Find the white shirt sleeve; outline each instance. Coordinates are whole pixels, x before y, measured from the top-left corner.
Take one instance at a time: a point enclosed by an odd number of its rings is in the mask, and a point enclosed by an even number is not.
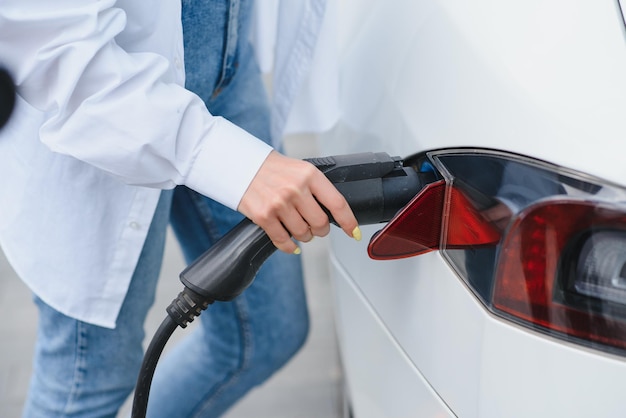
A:
[[[2,59],[16,79],[19,95],[31,105],[45,113],[45,121],[39,131],[39,139],[53,151],[75,157],[115,176],[128,184],[167,189],[181,183],[236,210],[245,190],[270,151],[270,147],[224,119],[210,115],[201,99],[183,88],[184,72],[182,65],[182,29],[180,25],[180,4],[170,1],[154,2],[150,9],[135,3],[134,27],[127,27],[129,8],[121,10],[114,0],[63,0],[52,2],[45,0],[3,0],[0,6],[0,48]]]

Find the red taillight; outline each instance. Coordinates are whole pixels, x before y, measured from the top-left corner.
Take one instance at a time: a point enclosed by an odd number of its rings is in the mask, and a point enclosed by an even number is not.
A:
[[[500,232],[491,221],[487,220],[473,204],[468,199],[463,192],[455,187],[450,187],[448,218],[446,236],[444,243],[445,247],[449,249],[478,247],[483,246],[491,246],[497,244],[501,238]]]
[[[409,257],[421,254],[437,249],[440,241],[441,226],[445,189],[445,181],[442,180],[428,185],[408,204],[378,233],[372,237],[368,247],[368,253],[371,258],[380,260],[387,259],[393,259]]]
[[[521,213],[512,225],[503,243],[497,266],[493,302],[494,308],[513,316],[545,328],[590,341],[626,349],[626,323],[619,317],[594,308],[594,300],[570,287],[564,274],[570,270],[564,264],[564,257],[578,259],[576,250],[566,252],[570,248],[578,248],[577,242],[593,236],[591,231],[623,229],[626,224],[626,216],[619,211],[603,209],[590,202],[548,201],[530,207]],[[595,303],[600,307],[607,302],[598,293]],[[575,266],[570,274],[578,274]]]
[[[438,178],[445,179],[429,185],[417,196],[371,240],[368,250],[370,257],[376,259],[402,258],[440,249],[444,258],[487,309],[505,319],[575,343],[626,354],[626,189],[594,178],[543,162],[509,154],[484,150],[461,150],[441,150],[415,155],[412,165],[437,171]]]
[[[446,227],[446,235],[445,246],[449,248],[461,248],[496,244],[500,238],[498,230],[488,221],[482,217],[461,191],[453,187],[449,188],[450,196],[446,199],[446,181],[440,180],[427,186],[377,234],[372,239],[368,248],[368,253],[371,258],[379,260],[405,258],[440,249],[442,229]],[[444,202],[450,206],[444,211]],[[443,222],[445,216],[448,222]]]

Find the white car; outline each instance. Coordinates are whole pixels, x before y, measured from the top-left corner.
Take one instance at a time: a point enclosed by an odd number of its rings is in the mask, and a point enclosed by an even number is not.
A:
[[[321,155],[382,151],[401,157],[417,170],[433,172],[436,178],[388,225],[363,227],[364,241],[356,246],[336,228],[331,235],[331,259],[338,333],[350,415],[356,418],[443,417],[626,417],[626,60],[626,26],[618,0],[343,0],[340,5],[340,122],[321,138]]]

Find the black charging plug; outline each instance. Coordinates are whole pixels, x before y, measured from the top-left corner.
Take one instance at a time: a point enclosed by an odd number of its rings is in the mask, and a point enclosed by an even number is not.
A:
[[[146,353],[135,392],[132,414],[132,418],[144,418],[146,413],[149,390],[156,363],[167,340],[177,326],[185,327],[214,301],[230,301],[243,292],[253,281],[258,270],[276,248],[263,230],[249,219],[244,219],[181,273],[180,278],[185,287],[167,308],[168,315],[155,335]],[[412,168],[404,166],[400,157],[391,157],[385,153],[360,153],[329,157],[308,159],[308,161],[322,171],[346,199],[360,225],[387,222],[419,192],[424,185],[433,181],[434,173],[418,173]],[[327,210],[331,222],[336,224]]]
[[[385,153],[362,153],[307,160],[323,172],[346,199],[360,225],[373,224],[387,222],[416,195],[426,183],[432,181],[433,173],[418,173],[411,168],[403,167],[401,158],[393,158]],[[261,228],[248,219],[244,219],[180,274],[181,281],[187,289],[210,300],[226,301],[234,299],[251,284],[259,268],[276,249],[267,235]],[[335,222],[329,214],[331,222]]]

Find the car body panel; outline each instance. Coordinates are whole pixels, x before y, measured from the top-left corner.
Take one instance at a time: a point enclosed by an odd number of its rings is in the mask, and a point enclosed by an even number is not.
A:
[[[426,150],[450,147],[480,147],[507,151],[546,161],[620,185],[626,184],[626,165],[623,158],[626,105],[626,50],[623,19],[617,1],[534,0],[523,2],[488,0],[397,0],[391,3],[380,0],[343,0],[340,4],[340,81],[341,117],[335,128],[321,137],[320,152],[327,155],[379,150],[403,157]],[[367,378],[372,361],[386,363],[385,355],[364,351],[355,357],[355,344],[343,333],[377,321],[385,328],[372,335],[370,344],[395,345],[405,353],[413,381],[405,385],[424,385],[415,395],[417,400],[427,393],[436,394],[452,413],[462,417],[626,416],[626,402],[619,390],[626,385],[626,358],[575,345],[514,324],[491,314],[437,252],[397,261],[375,261],[367,259],[367,240],[380,226],[363,227],[364,242],[355,244],[336,230],[331,232],[334,277],[343,284],[337,285],[338,328],[350,394],[359,402],[367,396],[395,396],[384,388],[395,379]],[[374,342],[382,334],[388,342]],[[376,319],[359,317],[366,312]]]
[[[351,376],[348,389],[354,414],[360,418],[401,417],[411,418],[416,416],[433,417],[445,417],[454,416],[446,405],[431,387],[387,330],[376,313],[337,261],[334,257],[331,262],[335,295],[339,297],[336,312],[338,319],[337,323],[341,328],[339,332],[343,349],[352,354],[343,357],[342,366]],[[373,359],[384,359],[384,361],[370,361]]]
[[[490,314],[436,252],[402,260],[376,261],[362,258],[364,244],[356,245],[340,232],[334,230],[331,236],[334,262],[332,266],[333,276],[351,284],[353,290],[342,286],[338,289],[339,329],[358,329],[371,320],[361,317],[363,311],[373,311],[386,329],[387,337],[400,347],[411,362],[408,368],[416,368],[420,374],[414,378],[434,390],[456,415],[466,417],[494,417],[563,416],[574,417],[603,416],[608,417],[626,415],[626,402],[620,392],[626,384],[626,365],[623,358],[576,346],[502,320]],[[346,335],[340,335],[343,361],[352,367],[349,382],[350,391],[357,392],[371,383],[365,375],[382,387],[390,387],[395,375],[390,373],[385,381],[379,381],[369,372],[373,360],[386,365],[390,358],[380,353],[366,351],[372,346],[379,346],[378,336],[370,335],[369,341],[356,350],[354,346],[346,347]],[[346,306],[356,288],[361,296],[359,300],[365,306],[357,308],[353,302]],[[378,393],[380,397],[390,396],[394,402],[401,402],[398,390],[394,396]],[[373,233],[373,227],[365,227],[363,232],[366,239]],[[356,351],[361,353],[356,360],[353,356]]]
[[[466,145],[499,149],[505,143],[507,150],[532,156],[619,183],[626,179],[626,168],[619,153],[606,153],[605,149],[623,149],[623,120],[626,113],[626,49],[623,20],[616,0],[593,1],[537,0],[521,2],[504,2],[492,0],[395,0],[392,5],[382,0],[342,0],[340,18],[343,27],[340,39],[340,95],[342,115],[333,149],[341,152],[367,148],[374,142],[388,152],[403,155],[426,149]],[[583,151],[572,144],[590,144]]]

